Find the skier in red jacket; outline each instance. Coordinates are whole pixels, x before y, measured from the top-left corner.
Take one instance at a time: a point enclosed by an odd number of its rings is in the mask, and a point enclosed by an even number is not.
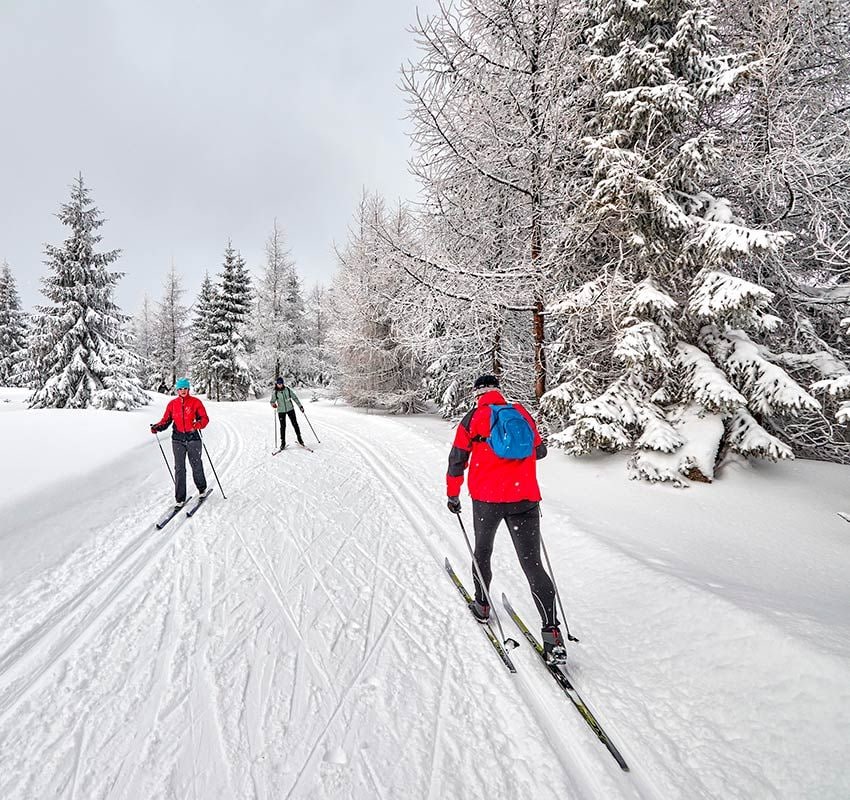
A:
[[[491,407],[508,404],[499,390],[498,378],[483,374],[473,384],[478,403],[462,420],[457,429],[448,463],[447,480],[448,510],[458,515],[461,510],[459,494],[470,458],[468,489],[472,499],[475,540],[474,556],[488,591],[492,576],[491,559],[496,531],[502,519],[507,524],[516,552],[529,584],[533,598],[542,620],[542,638],[546,658],[553,663],[565,663],[566,651],[556,615],[554,586],[541,561],[539,506],[541,496],[536,476],[536,460],[546,457],[547,449],[531,416],[520,404],[512,404],[527,422],[533,435],[531,454],[522,459],[504,458],[496,454],[486,440],[491,435]],[[490,607],[474,566],[475,597],[472,607],[473,614],[482,622],[489,621]]]
[[[202,444],[199,431],[207,426],[209,419],[202,403],[198,398],[189,394],[190,384],[188,378],[181,378],[176,381],[177,397],[170,401],[161,420],[150,426],[151,433],[155,434],[166,429],[169,425],[173,425],[172,436],[172,444],[175,466],[175,499],[178,506],[186,504],[186,461],[187,455],[191,466],[195,485],[201,496],[207,492],[207,485],[202,460]]]

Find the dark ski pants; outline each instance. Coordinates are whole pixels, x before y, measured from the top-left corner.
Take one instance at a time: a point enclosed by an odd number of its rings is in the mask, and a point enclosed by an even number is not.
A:
[[[488,590],[492,579],[491,560],[495,536],[499,524],[504,520],[509,530],[521,566],[528,581],[535,604],[541,617],[543,626],[557,625],[555,606],[555,592],[553,582],[543,567],[541,560],[539,503],[532,501],[524,501],[512,503],[494,503],[472,500],[475,541],[475,556]],[[481,603],[487,602],[476,572],[473,566],[476,599]]]
[[[207,486],[202,460],[202,442],[198,439],[185,441],[185,440],[172,439],[175,469],[175,498],[178,503],[183,503],[186,499],[186,459],[187,455],[192,469],[194,483],[199,492],[205,491]]]
[[[286,442],[286,417],[288,416],[296,435],[298,442],[303,444],[303,442],[296,416],[295,410],[293,407],[290,411],[278,414],[280,426],[281,447],[285,446]]]

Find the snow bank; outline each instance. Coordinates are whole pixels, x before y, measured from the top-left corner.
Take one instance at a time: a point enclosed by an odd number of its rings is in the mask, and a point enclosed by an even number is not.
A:
[[[0,582],[9,581],[37,565],[43,567],[56,561],[105,523],[127,501],[126,494],[155,474],[168,480],[162,459],[148,430],[149,423],[159,418],[168,397],[154,394],[154,405],[128,412],[93,410],[29,410],[26,406],[27,390],[2,388],[0,394],[0,551]],[[162,476],[157,473],[157,458]]]

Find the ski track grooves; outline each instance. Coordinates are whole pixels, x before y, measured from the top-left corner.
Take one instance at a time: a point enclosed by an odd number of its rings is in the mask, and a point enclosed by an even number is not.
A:
[[[221,509],[219,496],[196,517],[177,516],[161,533],[153,530],[152,507],[123,516],[102,529],[106,554],[70,585],[59,601],[0,655],[0,721],[14,726],[14,712],[70,654],[97,633],[111,636],[123,619],[126,597],[142,586],[140,605],[155,605],[163,614],[162,629],[146,631],[142,649],[152,657],[149,692],[134,711],[133,729],[124,743],[118,736],[98,745],[97,717],[109,707],[91,701],[71,731],[77,743],[59,792],[73,799],[87,792],[87,766],[99,747],[116,751],[104,796],[120,798],[141,790],[164,723],[180,708],[187,719],[172,754],[184,769],[182,780],[164,790],[203,800],[213,797],[301,798],[315,773],[323,744],[351,707],[351,696],[380,655],[395,644],[391,631],[405,635],[438,677],[430,753],[424,751],[422,785],[430,800],[440,796],[449,753],[447,733],[458,654],[454,616],[447,619],[448,646],[442,653],[427,647],[400,612],[403,607],[433,616],[433,607],[394,571],[385,527],[375,528],[375,547],[356,536],[362,517],[344,525],[289,476],[268,468],[268,452],[257,450],[239,430],[244,419],[221,420],[205,458],[212,456],[221,481],[252,514],[233,522]],[[625,798],[658,796],[632,772],[631,783],[606,781],[608,753],[597,754],[582,720],[573,720],[568,702],[553,710],[552,680],[529,665],[511,680],[541,735],[541,750],[549,753],[584,797],[599,797],[614,784]],[[343,425],[322,423],[368,465],[369,493],[383,487],[433,559],[433,581],[444,581],[445,519],[434,512],[393,457]],[[320,610],[288,597],[299,581],[328,600],[322,605],[342,623],[336,636],[361,623],[363,644],[352,653],[350,678],[333,676],[323,655],[308,646],[308,635]],[[273,785],[259,758],[275,743],[266,721],[270,714],[293,725],[308,700],[302,689],[312,680],[325,694],[316,723],[309,726],[284,785]],[[277,485],[300,498],[297,512],[314,525],[290,525],[286,569],[276,570],[274,547],[243,532],[245,526],[282,511],[251,490],[254,474],[266,469],[267,490]],[[215,670],[241,648],[252,648],[237,725],[242,731],[241,747],[234,752],[229,736],[226,691]],[[274,618],[280,619],[291,640],[294,660],[289,708],[272,708],[278,653],[280,633]],[[357,617],[332,591],[340,579],[352,580],[345,568],[346,555],[355,553],[362,571],[363,617]],[[375,798],[388,794],[365,750],[360,753],[361,779]],[[236,594],[225,613],[239,626],[221,653],[216,622],[231,592]],[[326,464],[340,478],[335,503],[343,511],[356,474]],[[239,598],[245,577],[259,578],[258,592],[268,600],[254,608]],[[174,696],[174,663],[189,655],[185,690]],[[187,655],[183,629],[196,623],[197,632]],[[380,598],[388,594],[401,596],[391,610],[383,610]],[[448,544],[453,556],[465,552],[460,545]],[[142,669],[142,661],[129,665],[130,675]],[[428,558],[420,559],[422,572],[429,573]],[[301,456],[321,460],[321,451]],[[336,637],[327,649],[334,654]]]
[[[54,610],[49,617],[9,649],[0,660],[0,679],[9,682],[10,688],[0,702],[0,723],[27,696],[36,688],[43,676],[86,635],[121,596],[142,577],[159,563],[159,558],[172,542],[168,537],[155,539],[153,544],[145,548],[145,542],[151,539],[149,532],[144,532],[128,544],[116,560],[82,590]],[[51,641],[51,635],[67,623],[71,616],[84,605],[87,600],[100,591],[104,592],[71,628]],[[48,650],[40,664],[31,664],[42,649]],[[26,675],[17,677],[18,683],[14,683],[15,678],[6,676],[26,669]],[[110,588],[106,588],[114,577],[116,583]]]
[[[180,532],[192,521],[184,516],[172,521],[163,531],[155,531],[150,507],[141,512],[133,512],[110,526],[108,534],[132,527],[138,531],[115,558],[95,576],[84,583],[81,589],[48,612],[47,616],[15,642],[0,657],[0,682],[10,687],[0,698],[0,722],[4,722],[10,713],[40,685],[42,680],[59,661],[79,646],[116,602],[160,565],[167,549],[174,544]],[[222,474],[228,472],[231,465],[236,464],[244,449],[242,438],[235,434],[232,423],[222,420]],[[80,618],[74,624],[69,621],[80,611]],[[93,602],[83,611],[90,598]]]
[[[297,774],[292,786],[285,796],[286,800],[291,797],[314,758],[318,748],[335,719],[344,706],[344,702],[353,688],[357,685],[363,673],[373,657],[379,649],[392,625],[401,606],[397,605],[392,614],[385,623],[384,627],[354,676],[348,683],[344,692],[338,700],[332,713],[324,726],[316,738],[309,752]]]
[[[553,715],[539,693],[545,676],[547,685],[553,683],[550,677],[541,675],[533,680],[530,673],[513,676],[520,691],[546,739],[548,745],[568,775],[578,781],[589,797],[602,797],[606,786],[600,785],[598,764],[604,764],[604,775],[611,776],[625,796],[640,798],[660,798],[664,796],[652,786],[647,777],[636,772],[637,764],[630,763],[633,771],[627,776],[621,775],[615,764],[616,774],[607,761],[611,758],[605,749],[588,757],[581,751],[581,741],[597,740],[580,719],[570,719],[566,712],[573,710],[566,705]],[[349,443],[366,461],[372,468],[374,475],[384,484],[431,554],[437,568],[442,576],[444,555],[428,535],[427,522],[439,530],[445,526],[407,485],[405,477],[386,455],[380,453],[370,444],[349,430],[326,421],[322,423]],[[567,725],[574,742],[565,740]],[[608,729],[604,716],[598,717],[602,726]],[[418,515],[411,511],[411,505],[417,507]],[[628,750],[621,747],[621,753],[627,754]],[[563,703],[570,704],[565,697]]]
[[[256,568],[257,572],[271,593],[282,613],[282,617],[298,640],[299,645],[304,645],[304,638],[299,627],[283,597],[269,579],[260,565],[253,550],[248,544],[234,523],[229,523],[241,541],[246,552]],[[312,668],[312,673],[330,687],[331,691],[335,694],[334,681],[327,671],[320,667],[315,661],[309,651],[305,650],[307,657]]]

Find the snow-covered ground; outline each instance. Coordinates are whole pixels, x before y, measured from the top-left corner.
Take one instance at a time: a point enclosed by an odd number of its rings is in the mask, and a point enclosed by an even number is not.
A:
[[[208,404],[212,422],[205,437],[228,499],[216,492],[195,518],[179,517],[160,533],[151,524],[170,501],[170,479],[147,424],[160,416],[166,397],[132,413],[25,411],[22,392],[0,389],[0,754],[0,798],[129,798],[518,798],[554,796],[569,798],[850,798],[850,528],[834,511],[850,507],[850,469],[808,462],[728,468],[714,485],[679,490],[627,481],[621,459],[572,460],[557,451],[540,464],[545,537],[578,644],[569,648],[574,681],[633,768],[623,774],[524,644],[514,655],[518,674],[507,673],[464,608],[442,565],[447,554],[469,585],[466,545],[444,502],[444,471],[453,429],[439,418],[372,415],[325,401],[305,405],[322,444],[270,457],[275,421],[266,403]],[[537,622],[525,583],[504,530],[496,541],[494,595],[506,592],[529,622]]]

